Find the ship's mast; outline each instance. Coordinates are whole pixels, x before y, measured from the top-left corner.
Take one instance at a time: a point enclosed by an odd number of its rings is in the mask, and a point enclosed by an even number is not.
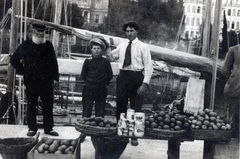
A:
[[[19,2],[21,1],[16,0],[12,0],[12,12],[11,19],[10,36],[10,41],[9,52],[9,56],[11,57],[15,50],[17,46],[18,34],[17,32],[18,28],[18,21],[15,17],[15,15],[19,13],[20,7]],[[8,80],[7,78],[8,83],[7,84],[8,102],[8,107],[14,107],[14,95],[15,75],[15,71],[9,62],[8,66],[8,70],[7,74]]]

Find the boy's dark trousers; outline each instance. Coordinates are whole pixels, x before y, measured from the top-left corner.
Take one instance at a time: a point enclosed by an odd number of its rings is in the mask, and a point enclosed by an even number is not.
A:
[[[82,94],[83,100],[82,98],[83,110],[83,117],[90,117],[92,114],[93,105],[95,104],[95,116],[99,116],[104,117],[105,113],[105,109],[106,99],[108,91],[106,87],[98,86],[100,87],[92,87],[84,86],[83,89]]]
[[[106,99],[108,91],[106,87],[92,87],[84,86],[83,89],[82,94],[83,100],[82,98],[83,110],[83,117],[91,117],[92,113],[93,105],[95,100],[95,116],[99,116],[104,117],[105,113],[105,109]],[[80,139],[81,144],[85,139],[86,135],[82,133],[81,132]]]

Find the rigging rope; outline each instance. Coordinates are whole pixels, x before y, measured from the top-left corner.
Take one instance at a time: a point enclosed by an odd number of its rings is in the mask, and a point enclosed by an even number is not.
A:
[[[42,0],[40,0],[37,7],[33,17],[34,19],[36,15],[40,6]]]

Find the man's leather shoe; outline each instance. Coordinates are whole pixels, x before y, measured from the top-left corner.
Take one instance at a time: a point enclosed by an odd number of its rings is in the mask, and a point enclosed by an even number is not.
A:
[[[87,135],[81,134],[80,137],[80,143],[81,143],[85,140],[86,136]]]
[[[27,134],[27,136],[33,136],[37,133],[35,131],[31,130],[29,130]]]
[[[138,141],[137,138],[131,138],[131,145],[133,146],[137,146],[138,145]]]
[[[52,130],[53,131],[47,132],[46,131],[43,133],[53,136],[59,136],[59,135],[56,131]]]

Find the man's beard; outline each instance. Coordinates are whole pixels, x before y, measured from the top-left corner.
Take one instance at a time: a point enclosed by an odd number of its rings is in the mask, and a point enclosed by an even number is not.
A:
[[[33,35],[32,37],[32,41],[36,44],[38,44],[36,45],[42,44],[46,42],[46,38],[44,37],[38,37]]]

